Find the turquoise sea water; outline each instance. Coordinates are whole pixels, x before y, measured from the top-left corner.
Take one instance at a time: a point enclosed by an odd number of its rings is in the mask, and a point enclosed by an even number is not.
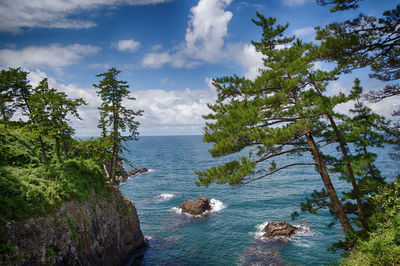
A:
[[[203,170],[225,160],[212,158],[208,151],[211,145],[202,142],[201,136],[164,136],[162,137],[142,137],[137,141],[129,142],[127,156],[131,160],[135,167],[151,169],[149,173],[133,176],[120,186],[121,191],[136,204],[143,233],[149,241],[150,246],[144,253],[140,261],[144,265],[264,265],[272,264],[321,265],[338,262],[341,254],[325,251],[331,244],[343,238],[343,233],[338,225],[328,229],[327,224],[331,222],[332,218],[327,211],[321,211],[319,215],[303,214],[295,221],[291,221],[291,213],[299,210],[299,203],[315,189],[322,189],[322,181],[312,166],[303,166],[286,169],[273,175],[238,188],[214,184],[208,187],[198,187],[193,183],[196,179],[194,171]],[[284,220],[295,225],[300,225],[305,229],[288,242],[262,241],[258,233],[263,224],[269,221],[278,221]],[[193,217],[180,213],[176,208],[184,201],[190,199],[196,200],[199,195],[213,200],[214,208],[207,217]],[[391,148],[376,150],[379,154],[378,166],[386,177],[393,178],[400,170],[399,164],[389,159],[388,154]],[[343,190],[346,186],[342,181],[333,180],[337,191]],[[308,163],[311,158],[304,155],[300,160]],[[286,162],[293,160],[288,157],[283,157]]]

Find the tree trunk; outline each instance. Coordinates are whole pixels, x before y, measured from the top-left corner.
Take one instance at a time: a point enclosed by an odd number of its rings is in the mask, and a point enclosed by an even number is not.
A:
[[[334,131],[337,139],[338,140],[345,164],[350,178],[353,189],[354,196],[356,197],[358,211],[358,215],[364,231],[368,232],[369,231],[369,227],[366,220],[364,213],[359,190],[356,181],[348,154],[345,145],[344,141],[342,137],[341,133],[337,127],[335,122],[333,118],[330,114],[326,114]]]
[[[315,142],[311,133],[306,133],[307,142],[309,145],[319,172],[327,192],[336,214],[344,230],[347,234],[354,231],[349,221],[347,215],[346,217],[345,209],[339,200],[336,192],[334,188],[327,170],[321,154],[318,148],[315,143]]]
[[[60,141],[58,137],[55,138],[56,146],[56,153],[58,161],[61,161],[61,154]]]
[[[48,168],[49,164],[49,163],[45,150],[44,142],[43,141],[42,136],[39,136],[39,140],[41,147],[41,151],[44,163]]]
[[[63,148],[64,152],[65,160],[68,160],[69,158],[69,154],[68,156],[69,151],[69,147],[67,141],[64,140],[63,144]]]
[[[7,123],[6,115],[4,110],[2,107],[2,114],[4,123],[5,131],[8,132]]]

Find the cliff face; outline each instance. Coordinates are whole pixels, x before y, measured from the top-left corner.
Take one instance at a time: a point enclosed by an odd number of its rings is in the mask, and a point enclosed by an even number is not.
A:
[[[0,264],[23,265],[54,265],[120,265],[145,243],[134,203],[124,198],[117,188],[113,188],[109,198],[99,197],[93,193],[89,200],[82,202],[68,202],[52,216],[30,219],[24,221],[7,223],[3,237],[7,242],[8,253],[0,256]]]

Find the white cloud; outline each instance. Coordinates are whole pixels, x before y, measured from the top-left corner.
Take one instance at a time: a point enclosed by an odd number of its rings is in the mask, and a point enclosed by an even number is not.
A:
[[[137,100],[125,102],[126,106],[134,110],[140,109],[144,110],[143,116],[138,119],[141,123],[139,131],[147,135],[185,134],[200,134],[204,123],[202,116],[210,112],[206,104],[215,102],[217,95],[215,88],[211,85],[211,81],[206,79],[208,87],[202,89],[166,90],[155,89],[145,90],[133,90],[132,94]],[[82,97],[89,105],[79,107],[79,112],[83,120],[71,119],[71,124],[77,131],[77,135],[84,136],[89,136],[100,135],[97,127],[98,117],[98,112],[97,108],[102,103],[94,88],[83,88],[74,84],[63,84],[58,82],[53,78],[49,77],[43,72],[38,69],[29,73],[28,77],[32,86],[37,86],[42,79],[47,77],[49,82],[49,86],[64,92],[71,98],[75,98]]]
[[[144,109],[143,117],[139,119],[144,127],[149,126],[182,126],[203,125],[204,121],[202,115],[209,113],[209,110],[207,104],[215,101],[216,97],[216,92],[214,88],[198,89],[190,89],[188,88],[184,90],[173,90],[169,91],[156,89],[146,90],[134,90],[133,94],[136,99],[137,100],[128,104],[134,109]]]
[[[307,2],[315,1],[313,0],[283,0],[283,3],[288,6],[291,7],[300,6]]]
[[[251,44],[242,44],[236,43],[238,44],[232,44],[228,45],[227,53],[226,54],[226,58],[230,58],[234,60],[238,64],[244,68],[245,72],[244,76],[249,79],[255,79],[259,74],[259,69],[263,67],[262,54],[256,51],[255,47]]]
[[[145,55],[142,61],[142,65],[145,67],[156,69],[161,67],[167,63],[171,63],[172,61],[171,57],[168,53],[164,52],[162,53],[150,53]]]
[[[22,27],[32,28],[36,27],[49,28],[67,28],[76,29],[89,28],[96,25],[93,21],[87,20],[72,19],[68,18],[71,14],[76,14],[83,11],[95,9],[101,7],[110,7],[114,8],[123,5],[144,5],[162,3],[170,1],[171,0],[71,0],[67,1],[63,0],[32,0],[28,1],[24,0],[5,0],[0,2],[0,31],[13,32],[18,32]]]
[[[225,10],[230,4],[232,0],[199,0],[198,4],[191,8],[191,13],[184,41],[176,47],[175,51],[163,52],[152,52],[145,55],[142,60],[142,66],[150,68],[160,68],[167,64],[177,68],[190,68],[202,63],[218,63],[222,61],[227,61],[234,62],[244,68],[244,74],[247,78],[254,79],[258,74],[258,70],[263,64],[261,54],[257,52],[252,44],[234,43],[229,43],[225,45],[224,39],[228,36],[228,25],[233,15],[230,11]]]
[[[314,27],[308,26],[310,27],[305,27],[293,30],[293,32],[296,36],[297,37],[311,36],[315,34],[315,32]]]
[[[125,52],[134,52],[138,50],[141,44],[140,43],[140,42],[135,41],[131,39],[129,40],[121,40],[117,42],[114,46],[120,51]]]
[[[81,60],[82,57],[98,52],[100,48],[95,46],[75,44],[66,46],[62,46],[58,44],[54,44],[47,46],[29,46],[20,50],[12,49],[0,49],[0,59],[1,65],[8,67],[29,67],[33,68],[40,67],[53,67],[58,68],[77,63]]]
[[[189,25],[186,31],[184,51],[185,53],[190,55],[194,58],[203,60],[207,62],[214,62],[218,60],[220,51],[224,45],[224,39],[228,34],[228,24],[232,18],[233,14],[229,11],[223,10],[231,4],[231,0],[200,0],[197,6],[192,7],[191,10]]]
[[[199,0],[198,4],[191,8],[191,12],[184,42],[177,46],[175,51],[158,53],[150,53],[144,56],[142,63],[143,67],[158,68],[168,64],[178,68],[185,67],[192,67],[200,62],[217,63],[221,58],[221,52],[224,46],[224,39],[228,34],[228,25],[233,15],[230,11],[225,10],[230,4],[232,0]]]

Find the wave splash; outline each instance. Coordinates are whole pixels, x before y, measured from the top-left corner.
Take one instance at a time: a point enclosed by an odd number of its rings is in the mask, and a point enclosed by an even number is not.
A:
[[[176,195],[168,193],[164,193],[162,194],[161,194],[155,197],[157,199],[166,201],[164,200],[168,200],[174,197]]]

